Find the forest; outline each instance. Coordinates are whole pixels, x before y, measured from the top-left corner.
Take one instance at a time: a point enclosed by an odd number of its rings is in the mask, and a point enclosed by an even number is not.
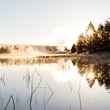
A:
[[[103,23],[99,24],[97,29],[95,29],[94,24],[93,26],[92,22],[90,22],[86,31],[86,32],[79,35],[78,40],[76,44],[73,44],[71,51],[71,53],[77,52],[78,53],[93,53],[106,52],[110,52],[110,19],[108,19]]]

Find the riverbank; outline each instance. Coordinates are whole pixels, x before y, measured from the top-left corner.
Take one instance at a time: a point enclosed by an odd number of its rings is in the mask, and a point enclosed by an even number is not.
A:
[[[81,63],[87,63],[85,64],[90,63],[93,64],[91,63],[95,64],[100,63],[100,64],[105,63],[110,63],[110,53],[108,52],[100,52],[100,53],[86,54],[87,53],[79,54],[75,55],[77,56],[77,60]]]
[[[21,64],[31,63],[29,64],[35,63],[33,64],[38,63],[54,63],[58,60],[62,58],[65,59],[69,60],[67,59],[69,59],[73,61],[87,64],[95,64],[110,63],[110,53],[104,52],[102,53],[97,53],[91,54],[83,53],[79,54],[75,53],[73,54],[69,53],[63,54],[54,54],[38,55],[39,56],[35,55],[31,56],[27,55],[18,55],[4,54],[0,54],[0,62],[1,64],[7,62],[5,63],[13,62],[15,62],[11,64],[13,64],[15,63],[15,64],[19,63],[18,64],[22,63]]]

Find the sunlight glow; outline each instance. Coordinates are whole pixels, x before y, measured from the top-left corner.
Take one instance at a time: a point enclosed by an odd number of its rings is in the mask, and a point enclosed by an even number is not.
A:
[[[59,46],[63,49],[63,47],[68,47],[66,48],[71,49],[72,45],[74,44],[72,43],[77,41],[77,37],[74,32],[74,29],[71,27],[62,26],[58,26],[54,29],[53,29],[50,35],[52,38],[53,40],[54,38],[54,42],[58,42],[56,43],[60,45]]]
[[[77,67],[73,66],[72,62],[70,61],[69,61],[65,63],[61,63],[64,65],[60,65],[60,68],[58,64],[58,67],[56,69],[56,71],[52,71],[52,75],[55,81],[65,83],[73,79],[75,73],[79,72],[78,71]]]

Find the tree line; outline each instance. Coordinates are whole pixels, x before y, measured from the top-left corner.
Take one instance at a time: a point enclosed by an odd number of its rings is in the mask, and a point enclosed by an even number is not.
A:
[[[110,19],[106,20],[103,24],[99,24],[97,30],[95,29],[93,23],[92,25],[91,21],[86,32],[85,33],[84,35],[83,33],[79,35],[78,40],[76,44],[73,44],[71,51],[73,54],[74,52],[81,53],[85,52],[89,53],[104,52],[110,52]],[[90,34],[87,32],[91,30],[92,31]]]

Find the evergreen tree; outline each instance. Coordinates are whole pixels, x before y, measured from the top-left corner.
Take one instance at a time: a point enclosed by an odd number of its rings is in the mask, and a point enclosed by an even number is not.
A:
[[[72,54],[73,53],[76,52],[76,45],[74,43],[71,49]]]
[[[87,50],[87,41],[84,35],[82,33],[79,37],[76,47],[76,51],[79,53],[86,52]]]

